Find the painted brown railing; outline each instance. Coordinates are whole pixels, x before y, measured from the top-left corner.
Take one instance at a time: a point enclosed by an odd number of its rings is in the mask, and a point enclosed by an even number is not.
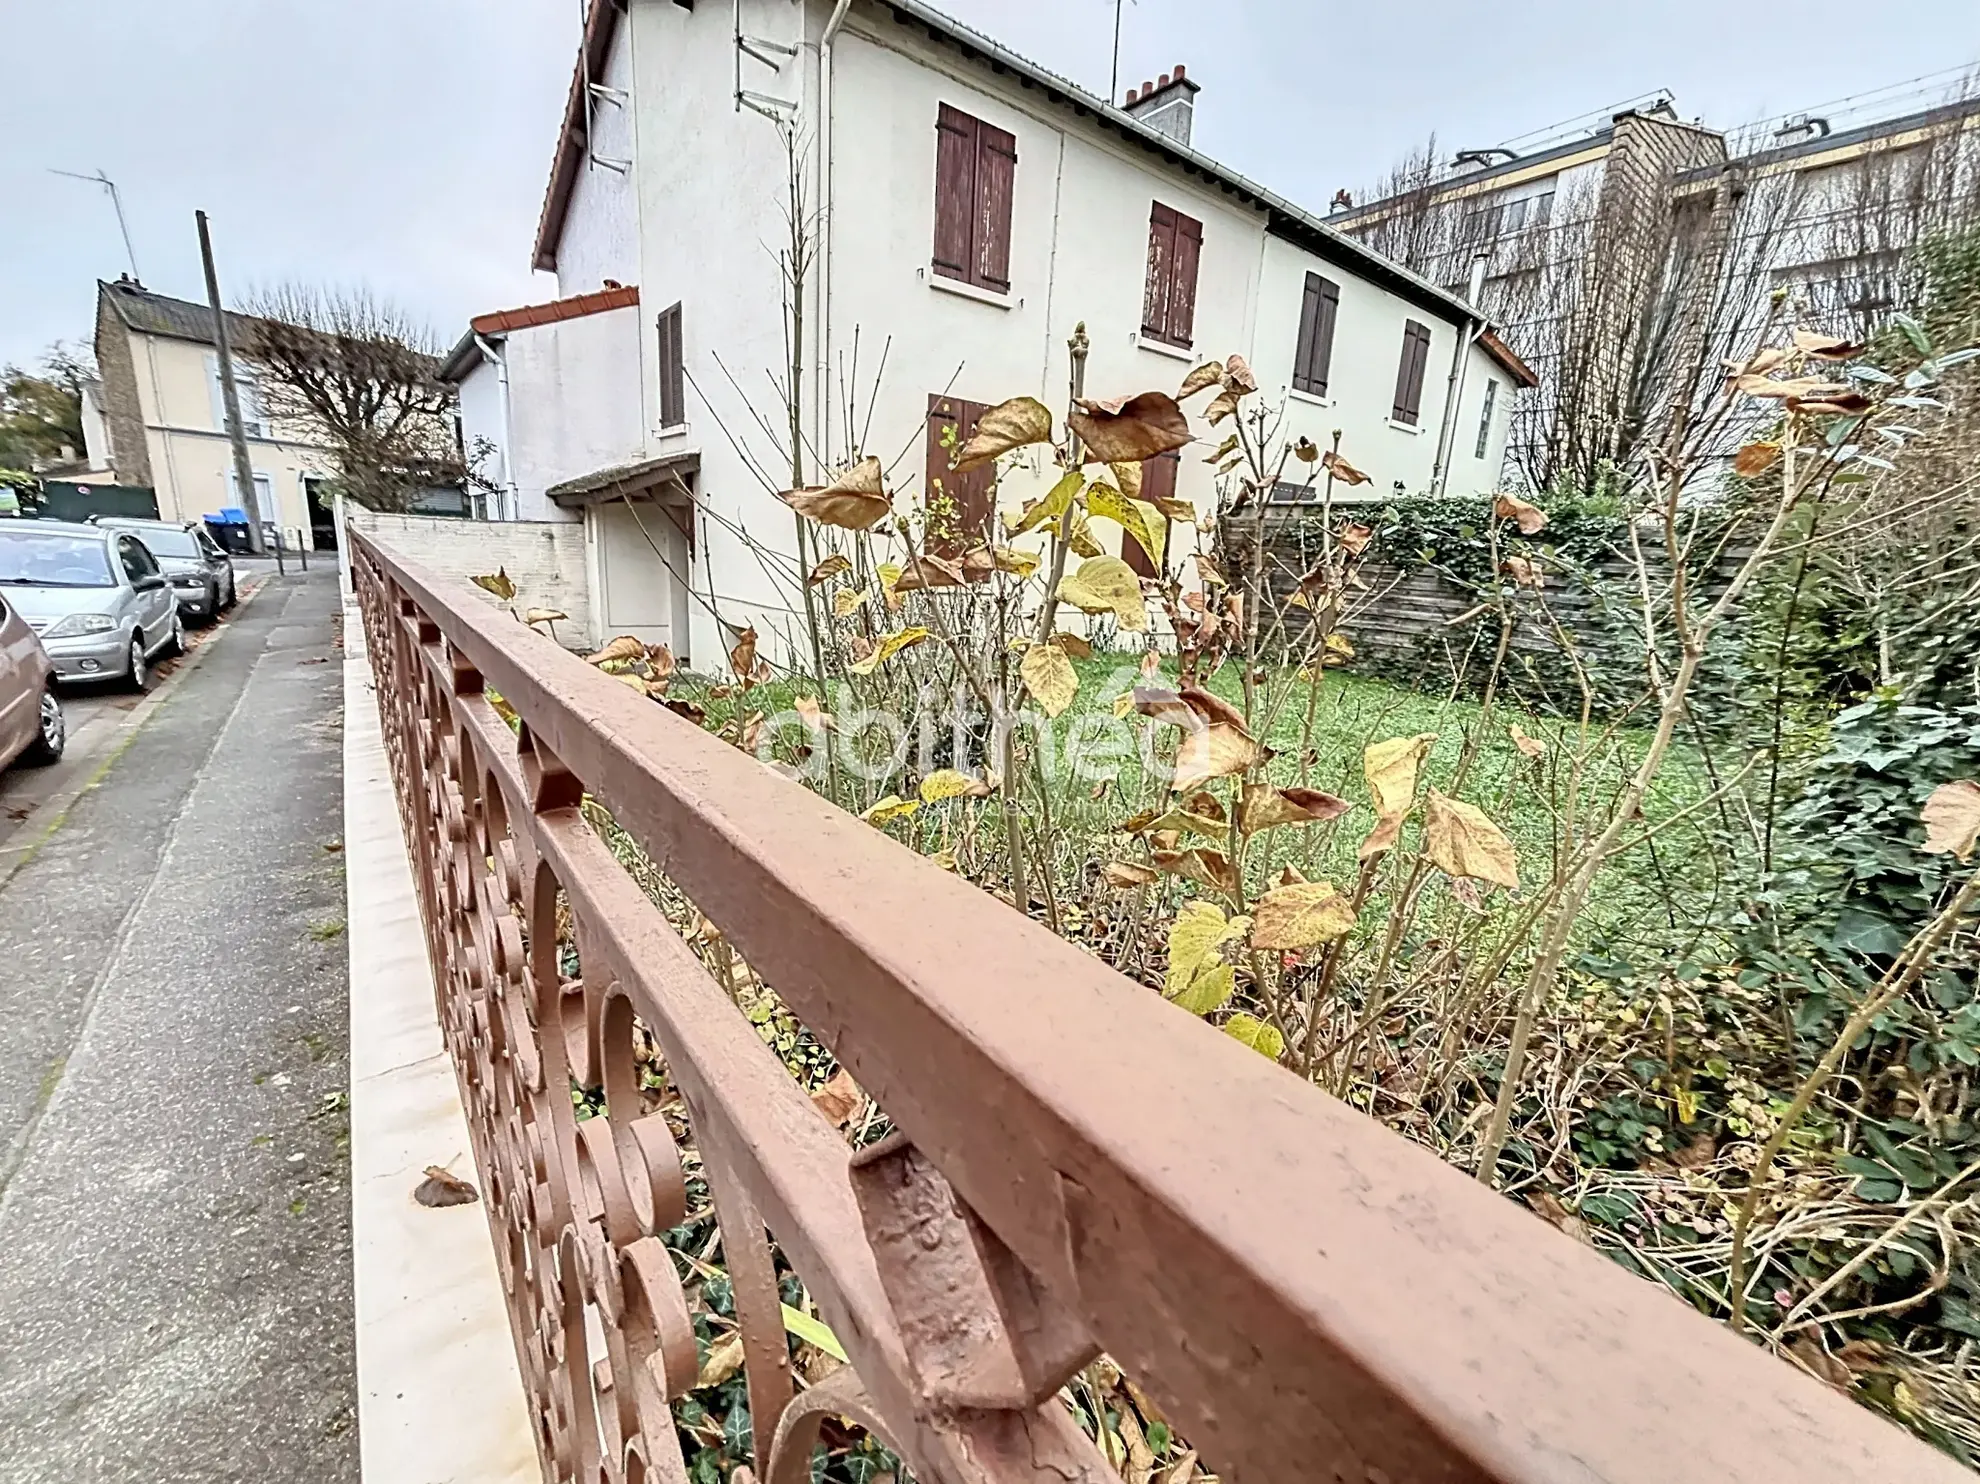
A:
[[[660,1240],[686,1209],[680,1154],[661,1114],[641,1112],[634,1019],[655,1038],[686,1107],[720,1227],[744,1342],[758,1469],[773,1484],[805,1481],[821,1419],[846,1416],[884,1438],[924,1482],[1115,1478],[1056,1393],[1103,1350],[1141,1384],[1214,1469],[1238,1480],[1507,1481],[1921,1484],[1969,1477],[1953,1463],[985,895],[519,625],[472,592],[353,532],[352,566],[425,920],[442,1028],[458,1068],[546,1481],[684,1480],[669,1405],[697,1381],[695,1338],[673,1257]],[[582,816],[593,795],[873,1096],[899,1132],[855,1155]],[[792,1375],[766,1224],[852,1362],[805,1391]],[[574,924],[582,983],[559,977],[559,894]],[[604,1114],[577,1121],[572,1085],[604,1087]],[[486,697],[492,688],[521,718],[513,731]]]

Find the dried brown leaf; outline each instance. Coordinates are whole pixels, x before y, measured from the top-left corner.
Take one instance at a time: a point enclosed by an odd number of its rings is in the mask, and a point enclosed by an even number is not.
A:
[[[1224,380],[1225,368],[1221,362],[1213,360],[1198,366],[1185,377],[1176,395],[1178,402],[1183,401],[1201,391],[1220,384]]]
[[[1426,794],[1424,825],[1424,850],[1430,861],[1449,876],[1479,879],[1514,891],[1518,887],[1516,853],[1508,837],[1483,811],[1468,803],[1445,796],[1433,787]]]
[[[1140,462],[1181,447],[1192,441],[1185,415],[1175,399],[1162,392],[1148,391],[1128,399],[1115,411],[1097,403],[1082,401],[1068,419],[1073,430],[1084,443],[1088,458],[1105,463]]]
[[[1494,500],[1494,513],[1501,519],[1512,520],[1523,535],[1532,536],[1547,526],[1548,517],[1536,506],[1509,493],[1499,493]]]
[[[1970,780],[1958,780],[1941,785],[1930,795],[1921,812],[1927,831],[1923,849],[1929,853],[1950,853],[1963,863],[1969,859],[1980,836],[1980,784]]]
[[[1016,448],[1050,441],[1052,432],[1052,414],[1042,403],[1028,395],[1010,399],[991,408],[982,415],[973,434],[957,454],[953,467],[959,472],[974,468]]]
[[[849,468],[830,484],[824,487],[785,491],[780,497],[801,514],[820,523],[851,530],[867,530],[891,513],[891,503],[882,486],[882,466],[878,456],[869,456]]]
[[[1370,482],[1370,476],[1358,469],[1337,452],[1331,450],[1321,456],[1320,466],[1336,480],[1352,487]]]
[[[1777,462],[1781,453],[1781,444],[1771,441],[1760,441],[1744,445],[1736,454],[1733,465],[1734,472],[1741,477],[1753,478],[1763,473]]]
[[[865,1096],[849,1073],[841,1068],[829,1081],[811,1093],[811,1101],[832,1125],[843,1128],[864,1105]]]
[[[1254,905],[1251,938],[1252,947],[1269,950],[1298,951],[1339,939],[1353,929],[1356,915],[1352,903],[1325,880],[1276,886],[1262,895]]]
[[[437,1165],[428,1165],[424,1172],[426,1178],[414,1189],[414,1198],[417,1203],[429,1207],[449,1207],[477,1202],[480,1198],[477,1188],[470,1182]]]

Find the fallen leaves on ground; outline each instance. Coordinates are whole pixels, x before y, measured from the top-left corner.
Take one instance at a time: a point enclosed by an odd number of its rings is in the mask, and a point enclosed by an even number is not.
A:
[[[426,1177],[415,1189],[414,1198],[419,1204],[429,1207],[447,1207],[473,1203],[479,1200],[479,1193],[473,1184],[439,1165],[428,1165],[424,1172]]]

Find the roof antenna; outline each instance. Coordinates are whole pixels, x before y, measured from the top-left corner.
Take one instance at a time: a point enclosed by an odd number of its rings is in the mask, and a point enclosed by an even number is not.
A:
[[[133,281],[141,281],[119,192],[115,183],[100,169],[93,174],[84,174],[50,167],[50,173],[99,185],[107,189],[113,204],[124,243]]]

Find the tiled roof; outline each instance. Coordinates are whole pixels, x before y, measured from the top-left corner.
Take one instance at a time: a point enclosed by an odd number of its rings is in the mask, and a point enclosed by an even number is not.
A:
[[[99,293],[108,300],[126,326],[135,332],[210,344],[214,343],[212,310],[207,305],[156,294],[131,281],[121,279],[114,282],[99,282]],[[229,311],[226,315],[231,342],[243,344],[260,322],[256,318]]]
[[[639,302],[639,287],[614,285],[598,291],[514,309],[497,311],[474,317],[470,322],[473,331],[484,335],[500,333],[558,322],[616,309],[637,306]]]

